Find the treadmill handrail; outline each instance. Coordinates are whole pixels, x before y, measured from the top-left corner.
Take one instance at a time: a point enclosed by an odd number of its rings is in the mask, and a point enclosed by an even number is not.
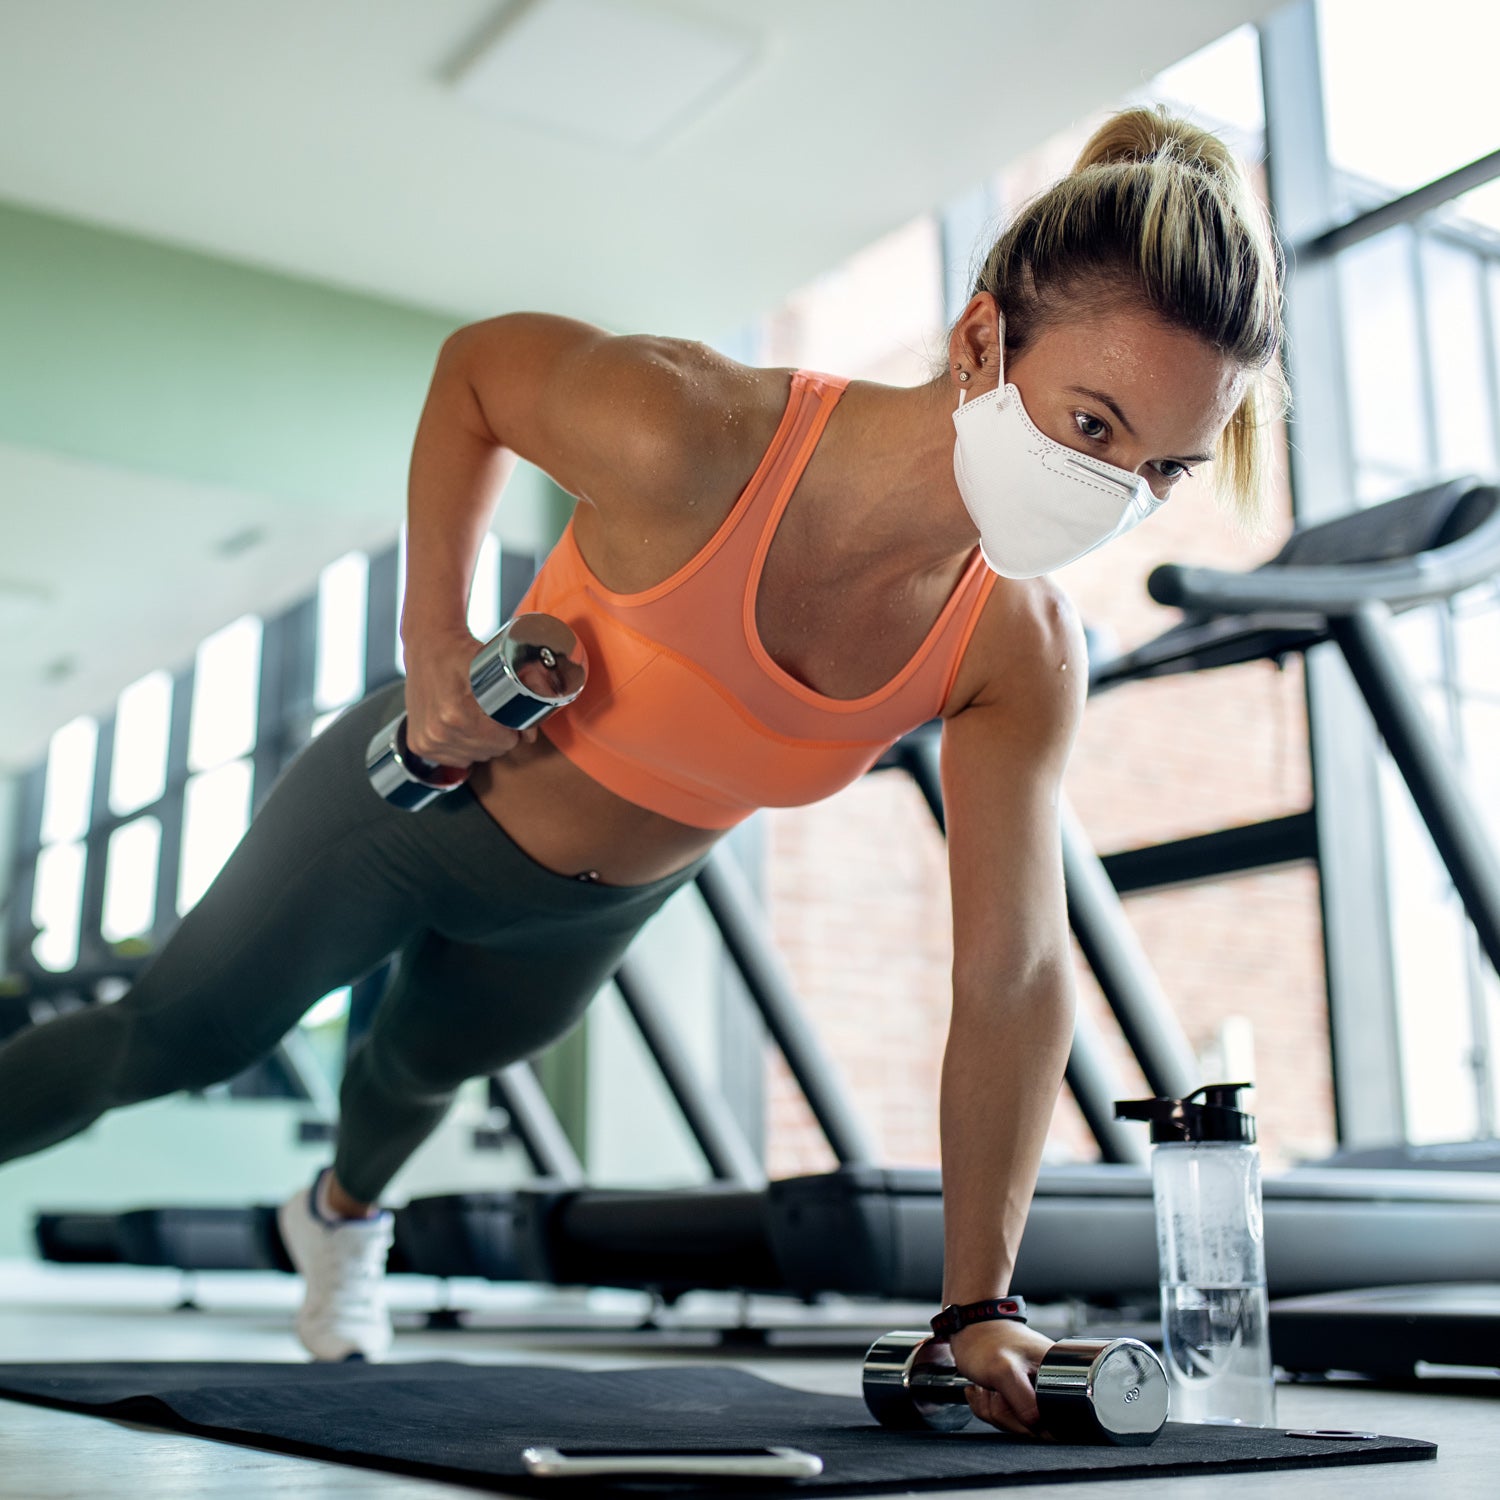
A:
[[[1492,491],[1491,513],[1471,531],[1447,545],[1388,562],[1341,565],[1267,565],[1248,573],[1170,564],[1155,568],[1146,583],[1152,599],[1161,604],[1222,614],[1240,614],[1266,610],[1313,611],[1328,616],[1348,615],[1375,601],[1396,607],[1449,596],[1482,582],[1500,572],[1500,490],[1475,482],[1470,488]]]

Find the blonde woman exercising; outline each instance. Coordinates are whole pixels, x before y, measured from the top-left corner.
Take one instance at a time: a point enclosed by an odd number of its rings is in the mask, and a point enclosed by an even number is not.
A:
[[[1086,696],[1087,664],[1076,612],[1048,574],[1144,520],[1196,466],[1214,461],[1222,495],[1246,515],[1260,503],[1267,399],[1279,399],[1280,269],[1272,236],[1239,166],[1220,141],[1160,112],[1126,111],[1095,133],[1072,173],[1023,207],[988,253],[933,379],[908,389],[803,370],[747,368],[691,341],[607,333],[564,317],[515,312],[460,329],[443,345],[414,444],[403,633],[407,675],[351,707],[289,764],[219,877],[123,999],[28,1029],[0,1051],[0,1162],[67,1138],[109,1108],[229,1077],[267,1052],[317,998],[397,954],[394,978],[345,1073],[335,1161],[281,1208],[282,1233],[308,1286],[297,1329],[316,1358],[381,1357],[392,1336],[379,1281],[392,1228],[379,1194],[441,1118],[462,1083],[538,1051],[574,1024],[646,918],[699,869],[717,839],[759,807],[811,803],[856,780],[903,732],[940,717],[953,916],[952,1007],[940,1097],[948,1336],[978,1417],[1016,1435],[1039,1431],[1034,1374],[1051,1343],[1004,1306],[1071,1040],[1075,1004],[1060,857],[1058,789]],[[483,715],[469,686],[468,592],[487,521],[518,455],[540,467],[579,502],[523,604],[572,624],[589,653],[590,681],[577,702],[521,737]],[[415,813],[390,808],[367,783],[362,758],[371,733],[404,705],[412,750],[472,774],[462,789]]]

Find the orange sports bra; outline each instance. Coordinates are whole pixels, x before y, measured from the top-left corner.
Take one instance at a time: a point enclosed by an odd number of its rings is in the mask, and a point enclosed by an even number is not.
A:
[[[589,655],[588,685],[572,705],[542,722],[541,733],[587,775],[623,798],[681,823],[711,829],[729,829],[760,807],[801,805],[822,799],[856,780],[904,733],[938,715],[952,688],[962,656],[995,580],[977,548],[928,637],[903,669],[872,694],[851,700],[824,697],[780,668],[758,639],[754,609],[762,568],[779,520],[848,379],[797,370],[784,415],[760,464],[717,532],[694,557],[664,581],[645,591],[621,595],[602,586],[580,554],[571,520],[518,607],[553,614],[573,627]]]

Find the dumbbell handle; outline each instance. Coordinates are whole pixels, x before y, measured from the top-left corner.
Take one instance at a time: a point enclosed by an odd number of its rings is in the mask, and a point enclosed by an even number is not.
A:
[[[920,1363],[914,1366],[907,1383],[920,1389],[929,1400],[945,1402],[960,1402],[966,1400],[966,1392],[976,1384],[956,1371],[953,1367],[939,1364]]]
[[[571,628],[561,620],[542,613],[524,613],[505,623],[470,663],[470,685],[481,710],[497,722],[520,733],[576,699],[587,682],[587,652]],[[406,741],[406,717],[403,711],[374,735],[366,750],[366,772],[374,788],[391,804],[415,811],[467,781],[471,768],[443,766],[417,755]]]

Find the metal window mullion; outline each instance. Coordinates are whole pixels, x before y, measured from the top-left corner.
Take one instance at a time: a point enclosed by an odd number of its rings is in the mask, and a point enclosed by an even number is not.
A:
[[[1336,1122],[1341,1145],[1386,1144],[1403,1133],[1404,1095],[1376,740],[1363,701],[1337,650],[1324,645],[1307,652],[1305,679],[1316,826]],[[1336,261],[1308,252],[1292,256],[1287,285],[1288,365],[1295,396],[1288,436],[1290,481],[1298,520],[1318,521],[1354,510],[1354,461]],[[1335,216],[1318,51],[1316,6],[1309,0],[1274,12],[1260,27],[1267,141],[1267,173],[1273,215],[1286,242],[1303,246],[1328,230]]]
[[[109,807],[109,792],[115,735],[115,715],[99,720],[88,828],[84,838],[85,859],[81,901],[78,953],[74,965],[98,965],[110,955],[101,932],[106,871],[111,833]]]
[[[283,768],[312,737],[313,725],[319,714],[316,702],[316,682],[318,623],[318,597],[314,592],[283,613],[286,635],[284,639],[282,698],[283,711],[281,743]]]
[[[1494,1050],[1489,1021],[1481,948],[1477,932],[1466,911],[1463,926],[1464,968],[1472,1043],[1470,1065],[1475,1090],[1477,1137],[1487,1139],[1496,1134],[1496,1115],[1493,1084]],[[1461,776],[1469,776],[1469,761],[1463,715],[1463,694],[1459,681],[1454,601],[1450,598],[1438,605],[1441,663],[1441,685],[1448,721],[1450,746],[1454,762]]]
[[[367,575],[365,667],[366,694],[400,677],[396,659],[398,628],[396,606],[398,587],[398,547],[393,545],[370,557]]]
[[[981,234],[994,228],[1001,208],[990,183],[986,181],[947,202],[939,213],[938,222],[942,283],[942,299],[946,327],[954,324],[968,303],[973,274],[978,268],[976,253],[979,247]]]
[[[537,559],[534,552],[507,547],[502,544],[500,555],[500,583],[499,592],[501,622],[505,622],[516,612],[537,571]]]
[[[1500,319],[1496,307],[1500,277],[1495,270],[1495,264],[1500,258],[1488,255],[1475,256],[1478,261],[1480,326],[1492,439],[1492,454],[1495,464],[1500,467]]]
[[[172,704],[168,738],[166,790],[156,809],[161,829],[155,910],[151,933],[152,947],[159,951],[178,923],[177,896],[180,877],[184,823],[184,797],[189,774],[188,758],[192,702],[196,672],[195,662],[173,674]]]
[[[1305,261],[1330,258],[1351,247],[1401,224],[1413,222],[1440,207],[1500,177],[1500,149],[1486,155],[1391,201],[1377,205],[1338,224],[1328,224],[1298,236],[1298,254]],[[1263,35],[1271,23],[1264,23],[1261,30]]]
[[[1432,343],[1432,321],[1429,304],[1423,240],[1421,230],[1414,225],[1406,238],[1415,313],[1417,354],[1420,382],[1424,437],[1425,483],[1434,483],[1438,480],[1441,461]]]
[[[16,840],[7,897],[5,959],[7,967],[14,970],[30,970],[36,965],[31,947],[36,864],[41,850],[41,832],[45,787],[46,761],[44,757],[21,776],[18,795],[20,800],[16,824]]]

